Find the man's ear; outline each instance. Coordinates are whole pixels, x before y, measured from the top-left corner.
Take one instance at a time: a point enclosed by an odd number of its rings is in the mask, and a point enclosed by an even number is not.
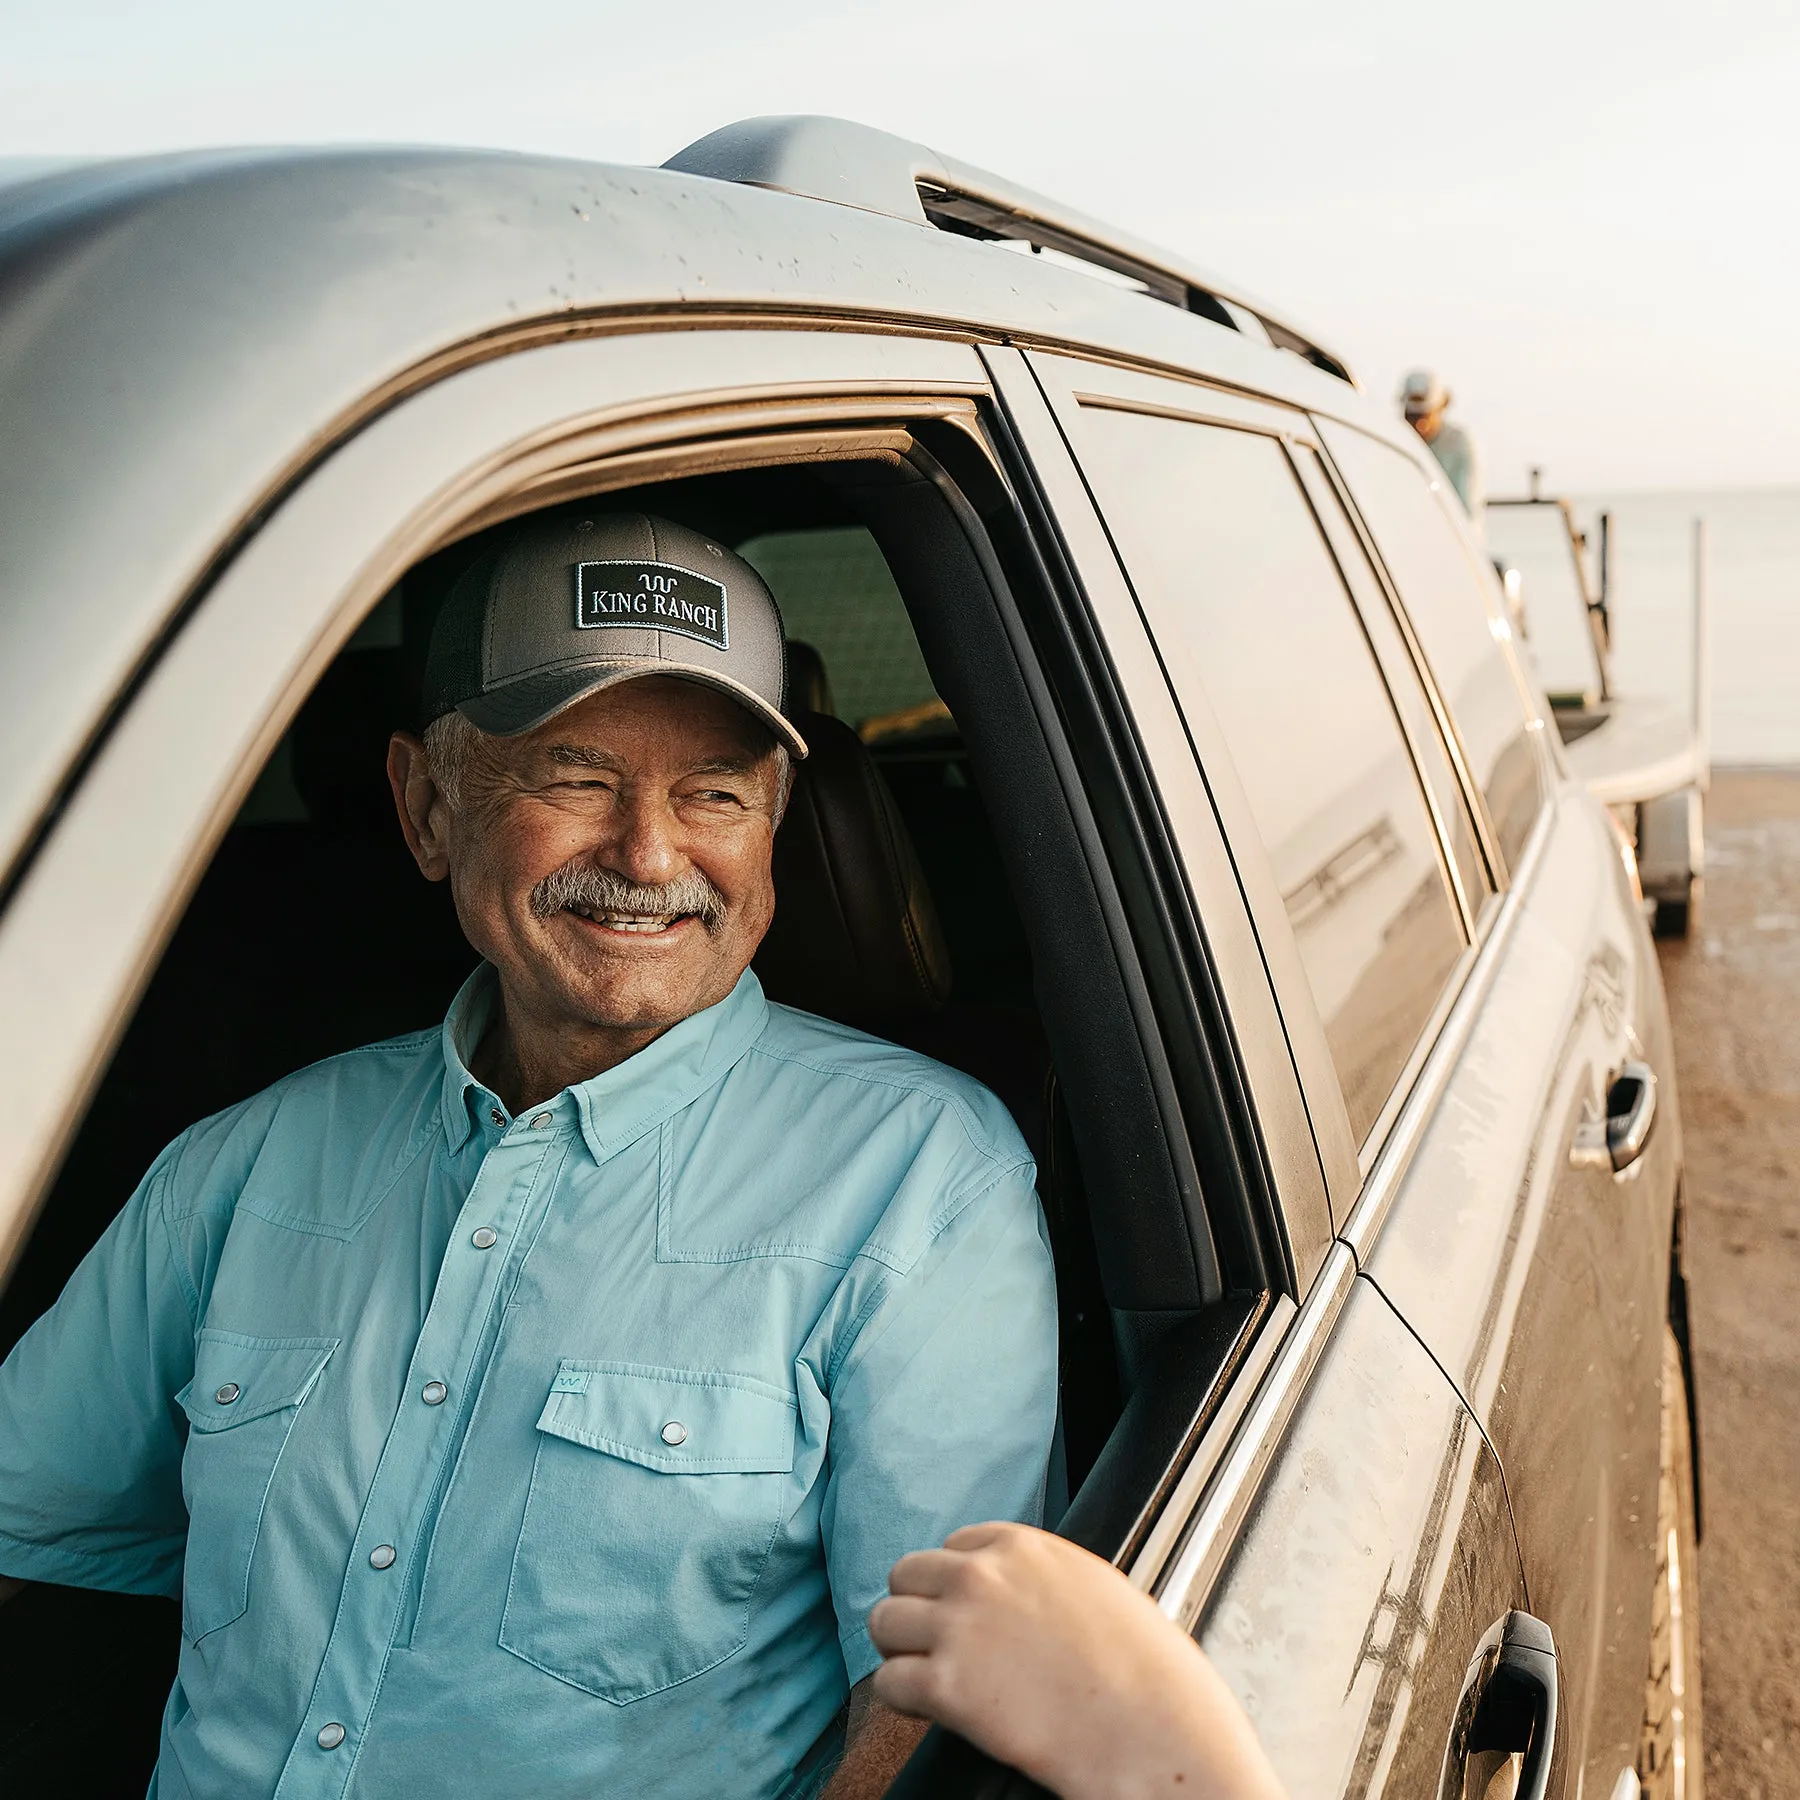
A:
[[[394,732],[388,748],[387,771],[405,841],[426,880],[442,881],[450,875],[449,846],[450,805],[436,779],[422,739],[409,732]]]

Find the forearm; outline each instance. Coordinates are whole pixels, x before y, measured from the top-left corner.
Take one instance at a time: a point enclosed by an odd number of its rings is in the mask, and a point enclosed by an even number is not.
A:
[[[868,1679],[853,1689],[850,1703],[845,1754],[824,1792],[821,1800],[874,1800],[885,1793],[930,1725],[928,1721],[899,1713],[873,1698]]]
[[[894,1566],[889,1595],[870,1614],[870,1635],[887,1660],[871,1680],[885,1701],[903,1712],[934,1719],[1067,1800],[1143,1800],[1179,1789],[1197,1800],[1282,1800],[1282,1788],[1238,1702],[1200,1649],[1109,1564],[1047,1533],[998,1522],[953,1533],[943,1551],[915,1553]]]

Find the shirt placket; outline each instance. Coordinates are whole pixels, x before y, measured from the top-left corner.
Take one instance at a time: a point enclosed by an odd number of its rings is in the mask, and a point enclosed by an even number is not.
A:
[[[405,1387],[351,1546],[334,1623],[306,1714],[275,1789],[277,1800],[323,1800],[346,1790],[375,1706],[397,1626],[428,1552],[442,1476],[456,1454],[494,1348],[504,1291],[548,1210],[554,1181],[543,1177],[558,1168],[574,1112],[567,1096],[511,1122],[490,1097],[481,1096],[481,1109],[502,1133],[487,1151],[452,1233],[408,1370]]]

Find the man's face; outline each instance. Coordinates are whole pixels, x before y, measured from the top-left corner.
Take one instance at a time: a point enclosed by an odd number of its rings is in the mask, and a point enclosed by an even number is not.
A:
[[[542,1026],[655,1032],[725,998],[746,969],[773,916],[772,846],[779,796],[779,760],[768,734],[728,696],[696,684],[658,677],[633,680],[579,703],[516,739],[483,737],[472,753],[443,837],[460,924],[471,942],[499,971],[508,1006]]]
[[[1431,443],[1438,434],[1444,418],[1444,408],[1428,411],[1408,410],[1406,415],[1408,422],[1425,442]]]

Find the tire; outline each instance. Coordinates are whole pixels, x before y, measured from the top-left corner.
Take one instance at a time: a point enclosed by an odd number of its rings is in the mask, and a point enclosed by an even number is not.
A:
[[[1644,1800],[1703,1800],[1704,1782],[1695,1490],[1685,1370],[1673,1332],[1664,1328],[1658,1525],[1658,1554],[1645,1708],[1637,1770]]]

